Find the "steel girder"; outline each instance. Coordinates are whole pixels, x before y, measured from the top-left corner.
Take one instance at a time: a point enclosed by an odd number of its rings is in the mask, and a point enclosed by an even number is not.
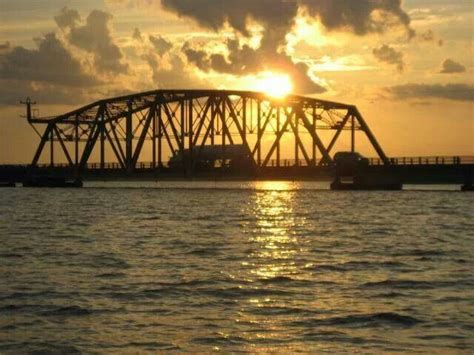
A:
[[[356,106],[293,95],[282,99],[271,98],[261,93],[245,91],[196,90],[157,90],[147,92],[101,100],[56,117],[32,118],[30,114],[28,121],[36,127],[40,125],[46,126],[41,134],[41,140],[32,161],[32,166],[37,166],[47,144],[50,146],[50,164],[54,165],[55,143],[59,145],[68,164],[79,172],[85,168],[94,150],[98,151],[101,168],[106,165],[106,145],[113,153],[114,159],[121,168],[131,172],[136,166],[144,149],[145,141],[151,141],[152,167],[161,168],[165,163],[165,153],[196,149],[199,154],[204,145],[220,145],[224,148],[230,144],[246,144],[251,152],[256,167],[266,167],[271,163],[280,166],[282,137],[289,134],[294,142],[294,158],[297,163],[302,157],[308,166],[332,164],[331,153],[343,130],[351,130],[351,149],[355,150],[355,131],[363,131],[379,157],[386,164],[390,163]],[[331,130],[335,132],[329,144],[325,145],[320,136],[319,130]],[[193,169],[194,161],[183,162],[185,170]],[[309,135],[309,140],[302,139],[303,134]],[[317,154],[322,158],[317,161]]]

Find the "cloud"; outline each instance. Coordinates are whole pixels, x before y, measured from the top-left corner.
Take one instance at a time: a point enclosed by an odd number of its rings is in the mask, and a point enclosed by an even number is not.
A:
[[[11,42],[7,41],[4,43],[0,44],[0,51],[2,51],[10,49],[10,43]]]
[[[474,85],[468,84],[444,84],[446,85],[438,84],[408,84],[395,86],[384,89],[398,99],[425,99],[429,98],[446,99],[458,101],[474,101]]]
[[[59,28],[64,29],[70,27],[75,27],[76,25],[81,19],[80,15],[78,11],[73,9],[69,9],[68,7],[64,7],[58,15],[54,17],[54,19]]]
[[[110,22],[113,16],[108,13],[100,10],[93,10],[88,16],[85,24],[81,26],[77,26],[76,21],[63,22],[65,28],[69,28],[69,33],[67,36],[68,41],[73,45],[94,55],[94,65],[97,70],[102,73],[112,74],[127,73],[128,66],[122,62],[123,55],[120,49],[115,43],[110,30]]]
[[[435,37],[433,31],[430,29],[424,32],[420,35],[421,39],[423,39],[425,41],[433,41]]]
[[[270,71],[286,73],[291,77],[297,93],[306,94],[323,93],[326,89],[312,80],[308,75],[309,67],[304,63],[295,63],[289,56],[284,53],[276,53],[265,48],[254,49],[247,45],[240,46],[238,40],[234,39],[229,39],[226,43],[229,53],[227,56],[215,53],[208,53],[203,50],[193,48],[187,43],[183,46],[183,50],[189,62],[194,64],[201,70],[205,72],[216,71],[214,72],[238,75],[243,75],[254,74],[265,71]]]
[[[305,9],[309,15],[320,20],[328,30],[343,30],[352,32],[358,35],[364,35],[371,32],[383,32],[395,24],[403,24],[411,38],[415,33],[410,27],[410,18],[401,8],[401,0],[357,0],[340,0],[336,1],[326,0],[317,1],[311,0],[220,0],[217,5],[215,0],[162,0],[163,8],[180,16],[192,19],[202,27],[216,32],[228,26],[235,30],[237,36],[226,42],[227,55],[212,52],[202,48],[195,49],[188,43],[182,48],[188,60],[204,72],[212,71],[237,75],[252,74],[261,71],[287,72],[292,78],[297,92],[307,94],[324,92],[325,88],[314,82],[309,73],[309,66],[304,63],[296,63],[281,49],[286,43],[286,35],[290,33],[300,9]],[[239,37],[251,37],[252,33],[250,27],[251,22],[258,23],[262,28],[260,47],[256,49],[240,42]]]
[[[0,49],[0,104],[10,105],[17,104],[19,99],[29,96],[44,104],[81,104],[89,95],[90,87],[97,87],[102,83],[86,71],[79,60],[75,58],[58,38],[55,33],[48,33],[42,37],[34,39],[37,47],[33,50],[18,46],[11,48],[8,41],[4,53]]]
[[[404,67],[403,54],[402,52],[396,50],[388,45],[385,44],[380,47],[373,49],[373,54],[379,61],[395,65],[399,71],[403,71]]]
[[[157,88],[176,89],[200,89],[212,87],[210,83],[197,77],[193,72],[188,69],[182,59],[177,55],[170,55],[170,66],[165,68],[160,62],[159,57],[154,53],[149,53],[143,56],[143,58],[149,65],[153,73],[153,81]]]
[[[439,38],[439,40],[437,37],[431,29],[429,29],[424,32],[423,32],[417,37],[423,41],[428,42],[433,42],[440,47],[443,46],[444,42],[443,40]]]
[[[0,55],[0,78],[39,82],[69,86],[90,86],[98,83],[97,79],[86,73],[78,60],[71,55],[54,33],[50,33],[41,38],[34,39],[37,45],[37,49],[27,49],[20,46],[16,47],[4,54]]]
[[[9,41],[7,41],[3,43],[0,43],[0,56],[7,53],[11,50],[11,45]]]
[[[448,74],[453,73],[462,73],[466,71],[466,70],[465,66],[460,63],[454,61],[450,59],[447,59],[443,62],[442,67],[440,73]]]
[[[142,42],[143,40],[143,38],[141,32],[138,28],[135,28],[133,33],[132,38],[137,41]]]
[[[162,56],[168,52],[173,46],[172,43],[165,39],[161,36],[156,37],[150,34],[149,39],[154,48],[160,56]]]
[[[36,83],[38,82],[16,80],[12,79],[0,79],[0,105],[18,105],[19,100],[30,97],[41,104],[52,104],[71,105],[82,104],[91,99],[88,88],[82,87],[76,87],[56,85],[44,82]]]
[[[162,0],[162,6],[166,9],[184,17],[192,18],[204,27],[210,28],[216,31],[223,27],[226,23],[244,35],[248,35],[248,19],[252,19],[263,25],[269,32],[282,27],[290,28],[293,23],[299,8],[305,8],[311,16],[319,18],[322,24],[329,30],[339,29],[352,31],[356,34],[363,35],[372,32],[383,32],[394,24],[390,17],[394,18],[397,22],[405,27],[410,37],[414,35],[414,31],[410,26],[410,19],[408,15],[401,7],[401,0],[336,0],[258,0],[221,0],[216,4],[216,0]]]
[[[364,35],[368,33],[375,32],[382,33],[397,23],[405,27],[409,38],[414,36],[415,32],[410,26],[410,18],[406,12],[402,9],[402,0],[355,0],[318,0],[299,0],[300,4],[306,7],[311,15],[319,18],[322,24],[329,30],[339,29],[348,29],[358,35]],[[395,21],[391,21],[391,16]]]
[[[263,28],[263,36],[259,48],[255,49],[247,45],[240,46],[240,41],[236,38],[228,40],[225,44],[228,52],[227,56],[200,48],[195,49],[188,43],[183,46],[183,50],[189,62],[195,65],[204,72],[214,71],[220,73],[239,75],[245,75],[265,71],[285,72],[292,77],[296,91],[303,93],[320,93],[326,91],[323,87],[313,82],[308,75],[308,66],[303,63],[295,64],[288,55],[278,51],[279,47],[285,43],[285,36],[291,30],[298,11],[297,3],[293,1],[286,1],[264,0],[259,1],[243,0],[238,2],[225,0],[216,7],[214,0],[201,0],[199,8],[195,6],[196,2],[185,0],[163,0],[162,3],[165,9],[172,11],[181,16],[192,18],[203,27],[218,31],[227,24],[246,38],[252,35],[248,27],[249,19],[258,22]]]

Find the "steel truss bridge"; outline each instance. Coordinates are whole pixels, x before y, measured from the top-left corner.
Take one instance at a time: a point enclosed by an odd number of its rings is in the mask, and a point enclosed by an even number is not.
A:
[[[0,166],[0,185],[7,183],[35,181],[37,177],[77,179],[105,179],[140,178],[149,179],[193,177],[214,178],[221,177],[295,179],[332,178],[338,174],[333,159],[335,151],[341,146],[355,153],[356,133],[362,136],[374,150],[365,173],[371,180],[380,181],[394,178],[404,183],[460,183],[471,187],[474,179],[474,157],[420,157],[388,158],[356,106],[306,97],[291,95],[282,99],[272,98],[262,93],[245,91],[197,90],[157,90],[100,100],[59,116],[42,118],[32,117],[32,100],[21,102],[26,105],[28,121],[41,138],[30,166]],[[226,153],[234,147],[245,147],[251,165],[231,169],[225,162]],[[205,151],[221,152],[222,161],[203,172],[199,167],[199,160]],[[170,156],[181,156],[178,167],[169,165]],[[343,138],[342,131],[348,132],[349,140]]]
[[[307,166],[332,165],[331,153],[344,129],[351,132],[351,150],[355,151],[355,132],[360,131],[365,134],[379,159],[386,165],[390,162],[356,106],[299,96],[289,96],[284,99],[273,99],[261,93],[244,91],[190,90],[157,90],[142,93],[101,100],[60,116],[48,118],[31,118],[31,101],[26,102],[28,119],[41,138],[31,165],[36,167],[49,148],[49,164],[54,167],[58,149],[68,165],[79,173],[85,170],[94,151],[98,154],[98,164],[103,170],[111,163],[116,163],[117,167],[129,173],[134,171],[144,153],[151,158],[150,168],[160,169],[166,166],[168,155],[177,152],[195,152],[183,160],[183,170],[192,172],[204,146],[220,146],[224,152],[227,145],[242,144],[248,146],[255,168],[260,169],[270,166],[280,167],[291,161]],[[282,158],[282,140],[288,136],[294,147],[292,157]],[[319,133],[324,130],[330,130],[334,132],[330,141],[325,144]],[[113,161],[107,161],[106,149],[113,154]],[[151,142],[145,150],[145,141]]]

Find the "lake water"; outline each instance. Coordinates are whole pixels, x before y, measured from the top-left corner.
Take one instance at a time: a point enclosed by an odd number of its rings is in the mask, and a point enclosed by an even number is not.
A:
[[[0,195],[0,353],[38,351],[72,353],[76,352],[221,351],[278,352],[307,351],[354,352],[409,351],[470,353],[474,348],[474,194],[434,189],[393,192],[330,192],[320,183],[287,183],[283,182],[186,183],[91,184],[82,189],[1,189]]]

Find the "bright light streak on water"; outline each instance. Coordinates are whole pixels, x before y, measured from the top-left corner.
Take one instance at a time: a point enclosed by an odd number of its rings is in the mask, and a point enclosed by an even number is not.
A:
[[[141,183],[139,188],[126,188],[134,184],[121,183],[112,188],[100,188],[106,184],[76,190],[54,189],[1,189],[0,207],[0,352],[54,351],[73,352],[132,352],[173,350],[204,351],[219,349],[226,351],[376,351],[468,352],[473,350],[473,314],[474,194],[445,191],[366,192],[323,192],[327,185],[316,183],[257,182],[253,183],[210,182],[206,183]]]

